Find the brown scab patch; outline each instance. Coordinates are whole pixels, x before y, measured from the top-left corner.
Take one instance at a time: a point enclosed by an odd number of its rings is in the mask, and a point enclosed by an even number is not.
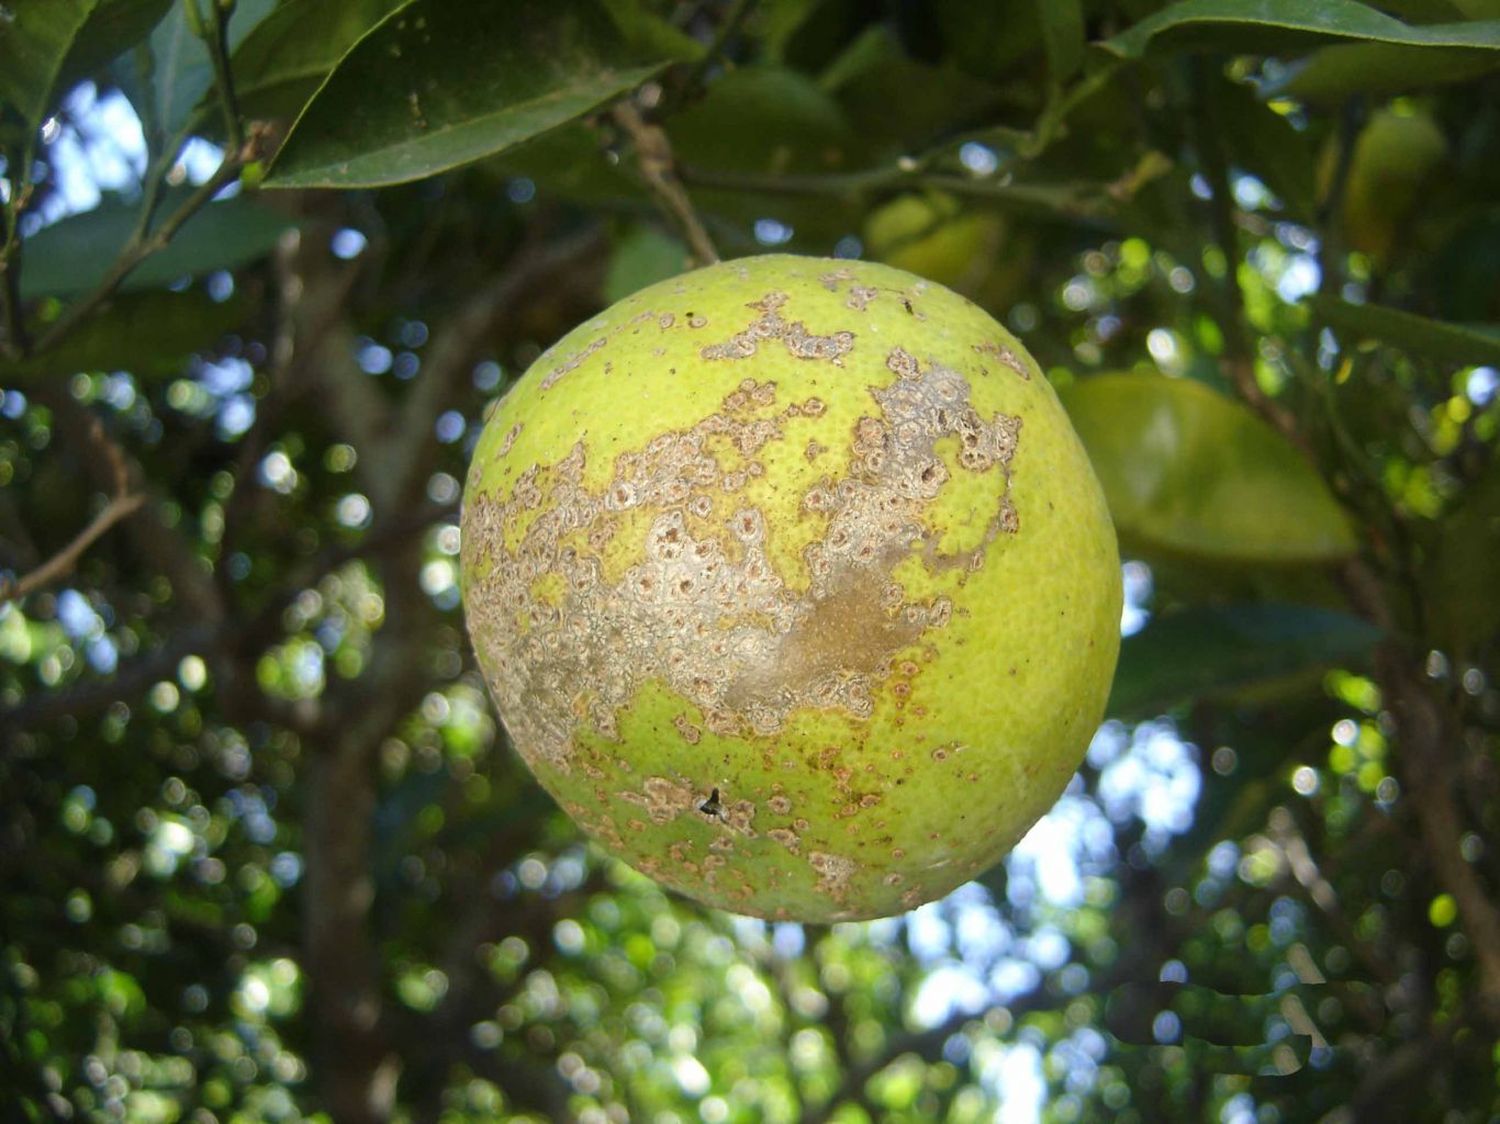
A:
[[[679,714],[674,718],[673,723],[679,734],[687,743],[695,745],[701,741],[701,730],[693,725],[686,714]]]
[[[617,794],[620,799],[645,809],[651,820],[658,825],[668,823],[684,812],[694,809],[702,799],[690,786],[659,776],[645,778],[642,791],[622,791]]]
[[[845,302],[847,308],[857,311],[865,311],[868,306],[878,295],[878,291],[875,287],[852,286]]]
[[[523,423],[517,422],[507,431],[497,452],[496,456],[504,456],[510,452],[523,429]]]
[[[608,337],[599,337],[582,349],[561,362],[542,378],[539,387],[541,391],[547,391],[569,373],[576,369],[592,355],[608,344]]]
[[[853,348],[855,337],[853,332],[842,330],[826,335],[813,334],[802,321],[786,321],[779,311],[789,298],[782,292],[771,292],[759,301],[749,303],[747,307],[760,312],[760,316],[743,330],[723,342],[704,346],[699,353],[706,360],[733,360],[746,359],[756,354],[762,341],[776,340],[781,342],[789,354],[800,359],[827,361],[836,366],[842,366],[842,360]]]
[[[847,895],[850,888],[850,882],[859,869],[858,863],[853,859],[846,856],[818,851],[809,852],[807,862],[819,876],[818,890],[841,902]]]
[[[1020,419],[999,413],[987,421],[970,405],[969,384],[957,371],[894,348],[885,361],[902,376],[886,387],[871,387],[874,409],[849,432],[850,476],[818,479],[797,501],[823,522],[822,536],[803,549],[806,585],[793,587],[770,563],[765,513],[753,503],[715,501],[716,495],[742,493],[758,461],[720,463],[726,448],[744,456],[784,440],[785,420],[824,412],[817,398],[778,407],[776,384],[746,380],[697,425],[659,434],[641,448],[619,452],[601,489],[584,489],[585,444],[580,441],[561,462],[522,471],[509,495],[481,493],[465,508],[464,567],[476,584],[468,602],[470,627],[503,719],[522,755],[568,771],[580,732],[616,739],[618,715],[646,682],[659,681],[702,713],[701,727],[724,736],[775,733],[799,708],[834,709],[860,719],[872,715],[874,687],[893,675],[890,660],[929,630],[947,627],[954,607],[946,597],[912,601],[891,575],[914,549],[932,571],[979,567],[997,536],[1015,532],[1019,521],[1009,495],[1010,463],[1020,440]],[[972,550],[944,554],[922,520],[950,477],[936,442],[957,438],[959,471],[998,474],[1005,485],[981,544]],[[642,536],[636,562],[606,563],[605,550],[623,533]],[[556,604],[542,604],[531,592],[537,579],[553,573],[561,578]],[[686,808],[694,794],[685,788],[667,804]]]
[[[766,832],[767,837],[781,845],[794,855],[798,854],[800,850],[800,838],[795,831],[785,828],[774,828]]]
[[[1031,376],[1024,363],[1015,353],[1012,349],[996,341],[988,341],[973,345],[973,350],[980,355],[989,355],[1025,380],[1030,380]]]
[[[653,823],[660,825],[668,823],[689,812],[694,813],[702,820],[721,825],[736,834],[752,837],[756,835],[752,822],[756,813],[756,805],[750,800],[726,801],[716,787],[705,793],[682,781],[656,776],[646,778],[640,791],[623,790],[615,794],[620,800],[644,808]]]

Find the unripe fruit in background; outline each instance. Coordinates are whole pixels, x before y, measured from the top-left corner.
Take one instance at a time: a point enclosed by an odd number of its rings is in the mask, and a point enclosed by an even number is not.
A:
[[[945,192],[929,191],[900,195],[871,212],[862,230],[865,250],[873,259],[970,294],[990,271],[1006,238],[1005,219],[991,212],[965,211],[959,200]]]
[[[1447,140],[1431,116],[1418,112],[1407,113],[1387,108],[1373,114],[1355,142],[1338,214],[1339,228],[1349,248],[1363,252],[1381,262],[1391,253],[1402,227],[1414,213],[1424,184],[1447,156]],[[1319,170],[1320,195],[1326,196],[1332,186],[1337,163],[1337,145],[1331,142],[1322,154]]]
[[[771,255],[720,264],[645,288],[567,335],[539,359],[488,418],[464,491],[462,567],[466,615],[478,658],[516,748],[565,810],[605,848],[666,885],[714,906],[763,917],[818,922],[890,915],[939,897],[996,862],[1055,800],[1078,765],[1104,708],[1118,650],[1121,588],[1114,532],[1092,470],[1048,382],[1017,341],[979,309],[942,287],[880,264]]]

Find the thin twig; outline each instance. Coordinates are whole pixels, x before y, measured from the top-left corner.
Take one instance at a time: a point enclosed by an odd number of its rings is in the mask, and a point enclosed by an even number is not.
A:
[[[755,4],[756,0],[736,0],[735,4],[716,32],[712,41],[704,53],[695,63],[684,79],[678,94],[678,101],[689,99],[701,87],[710,68],[723,54],[727,46]]]
[[[679,178],[669,140],[663,128],[645,121],[633,103],[623,99],[612,108],[611,115],[616,124],[632,141],[641,175],[664,213],[682,231],[696,264],[704,266],[719,262],[719,255]]]
[[[114,480],[114,494],[106,505],[70,543],[42,564],[18,579],[0,584],[0,604],[18,599],[56,580],[71,571],[83,553],[115,524],[137,511],[145,500],[144,493],[130,492],[128,471],[122,451],[105,435],[102,424],[95,418],[90,436],[109,461]]]
[[[253,138],[243,149],[227,152],[213,175],[201,185],[150,235],[138,234],[127,243],[103,278],[91,293],[74,304],[37,340],[30,354],[42,354],[56,346],[80,323],[113,295],[129,275],[147,258],[165,248],[185,223],[236,177],[257,145]]]
[[[244,133],[229,58],[228,26],[232,9],[227,12],[224,4],[212,0],[213,25],[206,29],[204,40],[212,61],[216,93],[224,116],[229,146],[232,151],[238,151],[244,144]]]
[[[923,172],[919,160],[852,173],[770,174],[720,171],[677,163],[675,169],[682,183],[754,194],[805,196],[837,196],[854,200],[868,194],[930,188],[981,200],[1021,212],[1084,223],[1104,218],[1114,210],[1125,183],[1016,184],[989,179]]]
[[[20,286],[21,242],[19,236],[19,218],[28,201],[30,189],[24,173],[20,178],[7,178],[9,194],[4,210],[4,241],[0,248],[0,307],[5,333],[3,353],[9,356],[23,354],[27,347],[26,329],[20,311]]]
[[[1210,190],[1209,209],[1214,238],[1225,260],[1225,278],[1218,291],[1224,306],[1220,320],[1226,343],[1226,354],[1222,365],[1240,397],[1316,465],[1314,452],[1295,415],[1261,388],[1255,376],[1253,354],[1246,325],[1243,296],[1238,279],[1239,247],[1227,158],[1223,148],[1221,123],[1213,119],[1205,65],[1194,59],[1194,96],[1190,117],[1195,147]]]

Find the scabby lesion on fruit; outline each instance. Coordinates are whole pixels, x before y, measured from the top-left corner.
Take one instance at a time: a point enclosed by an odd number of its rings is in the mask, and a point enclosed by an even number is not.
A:
[[[838,367],[854,347],[855,335],[852,331],[839,330],[826,335],[815,334],[801,321],[788,321],[780,313],[789,298],[785,292],[771,291],[757,301],[747,303],[747,307],[760,313],[746,328],[720,343],[705,345],[699,352],[704,360],[736,360],[747,359],[755,355],[762,341],[780,341],[788,353],[798,359],[825,360]]]
[[[769,553],[774,532],[763,509],[741,490],[767,447],[787,439],[790,419],[821,416],[824,403],[813,397],[779,406],[777,384],[746,379],[715,410],[689,429],[659,433],[641,449],[617,455],[612,478],[593,491],[582,483],[589,450],[582,440],[556,465],[522,471],[508,496],[481,492],[466,512],[465,567],[475,584],[469,621],[504,720],[521,752],[567,771],[580,730],[616,739],[621,714],[648,682],[664,684],[701,715],[676,731],[694,746],[704,730],[720,736],[773,735],[800,708],[839,710],[859,721],[873,714],[875,686],[890,674],[890,660],[929,630],[946,628],[954,610],[947,595],[911,598],[894,575],[913,557],[932,572],[978,568],[998,537],[1018,532],[1019,518],[1010,497],[1010,465],[1022,436],[1020,419],[999,412],[987,420],[974,409],[963,374],[895,347],[884,359],[895,380],[869,388],[872,410],[855,421],[848,438],[847,474],[821,477],[799,499],[822,531],[802,550],[803,573],[780,574]],[[977,544],[946,552],[926,516],[954,473],[999,473],[998,499]],[[670,802],[681,811],[703,797],[685,788]],[[940,448],[954,449],[951,468]]]

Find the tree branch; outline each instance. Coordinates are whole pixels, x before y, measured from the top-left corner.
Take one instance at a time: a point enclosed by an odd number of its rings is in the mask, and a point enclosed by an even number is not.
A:
[[[113,295],[129,275],[144,261],[167,246],[186,222],[238,176],[244,165],[259,157],[260,139],[258,134],[250,137],[243,147],[226,152],[219,166],[210,178],[201,185],[153,232],[148,233],[142,228],[127,242],[101,281],[89,294],[68,307],[37,341],[27,354],[36,355],[43,354],[63,341],[71,331]]]
[[[469,373],[486,340],[501,327],[527,295],[545,289],[544,282],[561,271],[600,255],[606,246],[601,228],[592,226],[541,244],[524,245],[495,279],[478,290],[435,329],[423,363],[423,371],[400,408],[400,416],[382,454],[380,470],[392,483],[392,501],[398,510],[407,508],[422,491],[427,461],[436,448],[432,436],[434,423]]]
[[[1478,962],[1481,996],[1492,1017],[1500,1017],[1500,909],[1487,893],[1476,871],[1462,856],[1463,819],[1452,789],[1454,777],[1443,748],[1456,740],[1439,702],[1418,676],[1411,660],[1388,641],[1376,653],[1377,676],[1397,725],[1404,784],[1415,810],[1426,854],[1439,884],[1453,897]]]
[[[1086,183],[1024,184],[999,182],[995,180],[925,172],[917,162],[850,173],[772,174],[710,170],[679,163],[674,168],[684,184],[764,195],[833,196],[856,199],[868,194],[931,188],[1054,219],[1062,218],[1081,225],[1100,225],[1114,210],[1126,183]]]
[[[720,257],[677,173],[674,156],[667,134],[660,126],[646,122],[631,100],[623,99],[611,108],[611,119],[631,140],[642,177],[661,210],[683,235],[697,265],[706,266],[718,262]]]
[[[226,132],[231,150],[239,151],[244,143],[244,132],[230,65],[230,51],[228,37],[228,27],[232,9],[217,0],[209,0],[212,11],[212,25],[205,28],[204,41],[212,60],[215,89],[225,120]]]
[[[102,423],[94,417],[89,433],[92,444],[106,459],[113,478],[113,494],[103,509],[62,549],[35,569],[15,580],[0,580],[0,605],[19,598],[60,578],[72,570],[83,553],[113,526],[139,509],[145,500],[144,494],[130,492],[128,471],[123,452],[105,433]]]

